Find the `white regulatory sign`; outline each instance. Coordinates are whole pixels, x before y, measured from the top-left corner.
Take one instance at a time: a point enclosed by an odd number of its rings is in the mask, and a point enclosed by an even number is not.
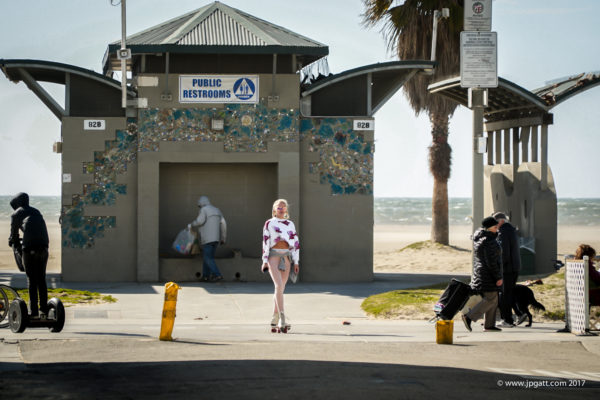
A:
[[[470,32],[464,31],[460,33],[461,44],[460,65],[461,87],[468,88],[494,88],[498,86],[497,62],[497,32]]]
[[[353,130],[374,130],[374,120],[354,120],[353,123]]]
[[[492,0],[465,0],[464,5],[464,31],[491,31],[492,13]]]
[[[84,120],[84,124],[83,129],[86,130],[105,130],[106,128],[106,124],[105,120]]]

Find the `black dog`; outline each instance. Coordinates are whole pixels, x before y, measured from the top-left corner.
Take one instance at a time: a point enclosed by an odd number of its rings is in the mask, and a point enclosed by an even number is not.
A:
[[[514,289],[515,301],[513,307],[518,317],[518,321],[517,326],[524,322],[526,317],[528,318],[528,322],[527,327],[532,327],[532,315],[528,309],[530,305],[536,310],[541,311],[545,311],[545,307],[540,303],[536,301],[533,291],[528,287],[523,285],[517,284]]]

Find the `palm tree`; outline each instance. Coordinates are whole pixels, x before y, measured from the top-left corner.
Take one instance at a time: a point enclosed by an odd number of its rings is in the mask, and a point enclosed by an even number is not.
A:
[[[400,60],[430,59],[434,11],[444,8],[450,8],[450,18],[439,21],[437,36],[436,57],[438,64],[432,75],[418,74],[404,85],[405,94],[416,115],[423,111],[428,114],[432,127],[432,142],[429,148],[429,167],[434,179],[432,203],[432,218],[431,241],[443,244],[449,244],[448,195],[447,184],[451,171],[451,148],[448,142],[448,128],[449,120],[458,104],[438,95],[429,95],[427,88],[429,84],[460,74],[460,34],[463,24],[463,0],[406,0],[400,5],[398,0],[363,0],[365,11],[362,22],[368,27],[383,23],[382,31],[391,51],[397,54]]]

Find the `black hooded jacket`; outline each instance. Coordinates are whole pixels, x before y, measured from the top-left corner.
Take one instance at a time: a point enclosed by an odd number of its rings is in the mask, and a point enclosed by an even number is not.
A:
[[[509,222],[505,222],[499,229],[498,234],[498,240],[500,243],[502,249],[503,269],[504,273],[517,273],[521,270],[520,251],[517,230]]]
[[[484,292],[497,291],[500,287],[496,286],[496,282],[503,278],[502,259],[502,252],[501,247],[496,239],[497,234],[482,228],[475,232],[473,237],[474,242],[473,273],[473,277],[471,283],[471,287],[478,292]]]
[[[29,196],[25,193],[20,193],[9,202],[15,212],[11,216],[11,231],[9,239],[9,246],[14,245],[19,246],[19,230],[23,231],[23,237],[22,248],[25,250],[32,250],[47,249],[49,244],[48,234],[45,222],[40,212],[35,208],[29,206]]]

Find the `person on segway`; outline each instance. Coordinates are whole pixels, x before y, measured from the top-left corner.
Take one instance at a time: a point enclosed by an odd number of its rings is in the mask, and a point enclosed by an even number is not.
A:
[[[9,202],[14,211],[11,217],[11,230],[8,243],[21,257],[28,280],[31,318],[41,317],[47,316],[48,310],[48,300],[46,280],[46,269],[48,258],[48,252],[49,240],[46,225],[42,215],[36,208],[29,206],[29,197],[27,193],[19,193]],[[23,232],[22,242],[19,230]],[[39,295],[39,308],[38,305],[38,293]]]

